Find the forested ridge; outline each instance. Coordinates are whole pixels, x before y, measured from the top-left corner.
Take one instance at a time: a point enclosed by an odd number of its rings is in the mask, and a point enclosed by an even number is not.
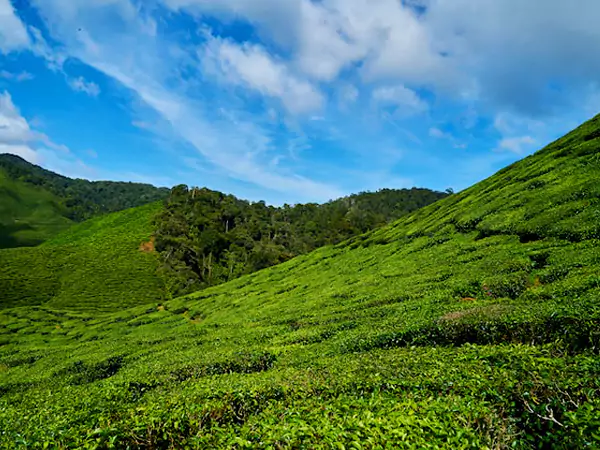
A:
[[[83,179],[73,179],[55,173],[32,164],[17,156],[9,154],[0,154],[0,166],[10,179],[26,183],[46,190],[61,199],[65,210],[65,216],[76,222],[80,222],[100,214],[114,212],[164,199],[169,193],[169,188],[160,188],[147,184],[127,182],[101,181],[90,181]]]
[[[180,185],[173,188],[163,210],[156,218],[155,244],[162,261],[161,270],[168,282],[171,295],[182,295],[284,262],[298,255],[307,253],[325,245],[336,244],[351,237],[379,227],[440,199],[449,194],[420,188],[404,189],[383,189],[376,192],[363,192],[321,204],[311,203],[276,207],[267,205],[263,202],[248,202],[229,195],[207,189]]]
[[[15,155],[0,155],[0,248],[35,246],[50,239],[77,223],[96,217],[165,199],[154,221],[154,241],[161,260],[159,275],[166,282],[168,296],[182,295],[275,265],[325,245],[335,244],[388,223],[449,194],[425,189],[383,189],[376,192],[364,192],[320,204],[312,203],[278,207],[268,205],[263,201],[251,202],[209,189],[179,185],[170,190],[145,184],[103,181],[94,182],[66,177],[32,164]]]

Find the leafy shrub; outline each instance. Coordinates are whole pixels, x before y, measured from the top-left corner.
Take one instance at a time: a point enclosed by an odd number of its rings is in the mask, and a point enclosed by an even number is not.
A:
[[[111,377],[116,374],[123,365],[123,356],[115,356],[96,363],[86,363],[83,361],[77,361],[66,368],[56,373],[55,376],[65,377],[69,379],[70,383],[75,385],[82,384],[91,383],[95,381],[105,379]]]
[[[272,368],[277,359],[276,356],[268,352],[239,352],[231,359],[195,366],[184,367],[173,372],[170,374],[178,381],[183,381],[190,378],[237,373],[245,373],[245,374],[265,371]]]

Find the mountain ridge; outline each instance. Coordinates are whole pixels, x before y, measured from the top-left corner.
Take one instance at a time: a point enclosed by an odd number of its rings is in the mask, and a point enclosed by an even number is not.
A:
[[[77,223],[96,216],[150,203],[165,198],[170,190],[139,183],[96,181],[69,178],[30,163],[18,156],[10,154],[0,154],[0,203],[3,209],[0,219],[0,248],[7,247],[35,246]]]

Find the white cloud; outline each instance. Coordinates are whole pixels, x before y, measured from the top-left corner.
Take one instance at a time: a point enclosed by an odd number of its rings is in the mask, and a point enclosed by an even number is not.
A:
[[[12,144],[10,145],[0,142],[0,154],[10,154],[19,156],[24,159],[33,164],[41,164],[42,159],[38,153],[30,147],[26,145],[18,144]]]
[[[429,129],[429,136],[439,139],[452,139],[452,135],[443,131],[436,127],[433,127]]]
[[[30,43],[29,37],[26,29],[14,9],[9,0],[0,0],[0,53],[8,53],[12,51],[24,49],[28,47]]]
[[[563,89],[556,89],[548,85],[549,79],[556,85],[566,84],[571,86],[593,80],[600,81],[600,60],[589,56],[600,54],[600,29],[595,18],[600,17],[600,3],[595,0],[579,0],[575,8],[571,2],[563,0],[545,0],[542,8],[538,2],[514,0],[499,1],[487,0],[437,0],[431,7],[427,15],[426,24],[436,42],[445,42],[449,57],[459,63],[469,76],[477,81],[480,98],[496,105],[500,105],[531,114],[546,114],[560,99],[573,101],[573,93]]]
[[[261,0],[253,2],[242,0],[225,0],[218,2],[203,0],[163,0],[170,8],[217,15],[223,18],[231,17],[244,18],[257,26],[260,33],[268,37],[280,47],[293,52],[293,62],[307,75],[319,81],[332,81],[345,69],[358,62],[364,62],[363,74],[370,79],[385,77],[403,77],[405,81],[428,82],[434,79],[444,81],[448,76],[448,70],[444,76],[438,73],[443,60],[435,50],[426,29],[415,15],[412,8],[404,6],[398,0],[325,0],[318,2],[310,0]]]
[[[95,83],[86,81],[82,76],[77,78],[68,80],[69,85],[72,89],[76,91],[85,93],[90,96],[97,97],[100,93],[100,87]]]
[[[261,46],[249,44],[239,45],[230,41],[217,38],[210,38],[208,43],[203,49],[200,56],[206,69],[217,73],[225,81],[232,84],[247,87],[269,97],[279,98],[287,109],[293,113],[304,113],[319,109],[323,103],[323,97],[316,87],[309,82],[294,75],[283,62],[273,59]]]
[[[522,154],[533,145],[536,144],[536,140],[530,136],[522,136],[518,137],[504,138],[498,143],[497,151],[509,151],[516,154],[520,155]]]
[[[50,141],[45,135],[36,132],[31,129],[26,119],[22,116],[13,101],[11,95],[7,92],[0,92],[0,153],[8,153],[20,156],[30,162],[38,165],[43,159],[34,147],[35,142],[44,139]]]
[[[2,78],[11,81],[15,81],[19,82],[31,80],[34,78],[33,74],[32,74],[28,72],[24,71],[17,73],[10,72],[5,70],[1,70],[3,71],[0,71],[0,78]]]
[[[80,176],[84,174],[92,174],[93,170],[75,157],[65,145],[55,143],[45,134],[31,128],[30,124],[21,114],[8,92],[0,92],[0,153],[7,153],[17,155],[34,164],[43,165],[49,169],[67,176]]]
[[[48,68],[53,71],[62,73],[64,64],[67,58],[67,57],[61,49],[57,47],[52,48],[45,40],[40,30],[34,27],[29,27],[32,37],[31,51],[36,55],[44,59]]]
[[[382,105],[390,105],[398,107],[397,113],[405,115],[416,114],[424,112],[428,110],[428,104],[419,97],[416,92],[401,85],[397,85],[395,86],[387,86],[378,88],[373,91],[372,96],[374,101]]]
[[[153,120],[159,119],[170,125],[171,135],[195,148],[209,162],[232,178],[248,182],[272,192],[293,193],[297,198],[326,200],[340,194],[334,187],[297,174],[288,167],[278,167],[276,171],[268,165],[278,148],[274,143],[269,126],[259,118],[245,114],[236,102],[236,97],[215,92],[231,100],[231,104],[220,96],[213,102],[198,94],[197,85],[191,77],[182,78],[180,70],[184,69],[198,75],[201,67],[196,54],[188,53],[189,48],[180,46],[179,41],[170,41],[168,37],[149,34],[144,21],[138,17],[122,13],[117,4],[128,0],[112,0],[98,9],[93,3],[78,3],[76,8],[64,0],[36,0],[36,4],[52,33],[53,39],[59,41],[68,57],[78,59],[112,78],[136,95],[144,106],[152,110]],[[285,106],[296,111],[305,111],[315,106],[320,97],[314,93],[312,85],[297,78],[283,65],[258,48],[250,47],[235,48],[223,41],[215,42],[214,54],[224,57],[224,66],[235,82],[250,86],[265,95],[275,97],[281,95]],[[275,88],[262,83],[260,72],[254,72],[249,63],[264,63],[268,76],[277,83]],[[85,33],[73,32],[80,27]]]
[[[14,145],[27,143],[31,140],[32,132],[26,120],[21,116],[19,111],[12,101],[11,95],[7,92],[0,93],[0,143],[7,145]]]
[[[494,128],[503,135],[509,135],[519,133],[535,133],[544,129],[546,125],[542,121],[525,117],[521,115],[504,112],[499,112],[494,118]]]
[[[600,81],[600,59],[589,56],[600,54],[600,30],[596,20],[600,15],[600,3],[596,0],[580,0],[575,8],[566,0],[546,0],[542,9],[536,1],[508,0],[433,0],[413,1],[387,0],[259,0],[255,1],[241,0],[162,0],[167,6],[192,12],[247,20],[256,26],[259,34],[290,55],[291,62],[305,74],[320,81],[334,81],[345,70],[352,69],[362,74],[365,81],[381,80],[413,86],[423,86],[438,90],[451,97],[460,99],[466,96],[484,102],[491,108],[499,106],[531,114],[549,114],[551,107],[563,102],[578,102],[570,90],[550,88],[547,80],[569,85]]]

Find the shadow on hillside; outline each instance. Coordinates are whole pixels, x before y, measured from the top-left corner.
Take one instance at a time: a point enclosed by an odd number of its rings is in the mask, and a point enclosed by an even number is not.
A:
[[[16,232],[35,230],[31,225],[24,223],[20,224],[11,224],[13,225],[0,224],[0,249],[6,248],[27,247],[39,245],[43,241],[38,239],[19,239],[14,236]]]

